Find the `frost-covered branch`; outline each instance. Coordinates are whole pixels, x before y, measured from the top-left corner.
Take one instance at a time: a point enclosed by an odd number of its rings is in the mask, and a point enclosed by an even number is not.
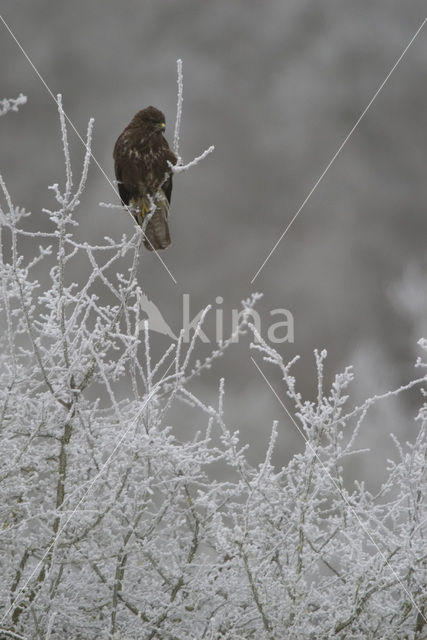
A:
[[[182,115],[183,93],[183,83],[182,60],[178,58],[177,63],[177,99],[176,116],[174,132],[173,147],[173,151],[177,155],[179,163],[179,143],[181,123]]]
[[[176,165],[170,165],[174,173],[180,173],[186,171],[195,166],[204,159],[211,153],[214,151],[215,147],[213,145],[208,148],[201,154],[188,163],[184,165],[184,164],[177,163]]]
[[[214,151],[215,147],[212,145],[201,154],[193,159],[193,160],[185,164],[182,159],[179,148],[181,123],[182,119],[183,89],[183,70],[182,59],[177,59],[177,101],[175,125],[174,129],[173,150],[177,157],[177,162],[175,165],[169,164],[174,173],[179,173],[188,170],[196,165]]]
[[[5,99],[0,99],[0,116],[4,115],[10,111],[15,111],[16,113],[19,109],[19,107],[27,102],[27,97],[21,93],[17,98]]]

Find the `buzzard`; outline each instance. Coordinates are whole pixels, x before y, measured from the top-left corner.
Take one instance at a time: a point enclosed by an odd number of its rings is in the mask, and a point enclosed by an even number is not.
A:
[[[167,219],[172,189],[172,170],[168,163],[175,164],[177,159],[163,135],[165,128],[165,115],[152,105],[138,112],[117,139],[113,153],[117,183],[120,197],[124,205],[130,208],[137,222],[141,227],[147,214],[155,205],[155,210],[145,229],[144,246],[150,250],[166,249],[171,243]]]

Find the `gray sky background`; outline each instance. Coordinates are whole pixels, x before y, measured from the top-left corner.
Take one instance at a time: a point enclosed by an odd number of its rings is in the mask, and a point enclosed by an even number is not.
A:
[[[213,143],[217,151],[188,174],[176,177],[172,202],[172,247],[161,255],[179,282],[175,285],[154,255],[145,255],[140,276],[146,295],[156,303],[175,332],[181,328],[181,294],[190,293],[193,313],[222,295],[225,323],[230,323],[231,309],[254,290],[265,293],[259,310],[266,319],[271,308],[286,307],[295,317],[295,344],[280,347],[286,359],[300,352],[302,358],[296,369],[299,389],[310,399],[314,393],[313,348],[328,349],[327,376],[352,363],[359,381],[353,387],[355,401],[400,385],[415,376],[416,343],[426,326],[425,245],[426,232],[427,170],[427,27],[422,31],[331,169],[254,283],[250,281],[424,18],[423,2],[324,0],[221,1],[171,0],[130,1],[78,0],[71,2],[3,0],[1,13],[54,93],[62,92],[66,112],[83,135],[89,116],[95,117],[94,154],[112,180],[113,176],[112,151],[115,139],[136,111],[152,103],[167,113],[167,138],[172,141],[176,99],[176,58],[184,59],[184,107],[180,150],[187,161]],[[64,181],[56,106],[4,26],[0,25],[1,98],[27,94],[28,105],[0,120],[0,168],[16,203],[32,211],[35,228],[45,225],[41,209],[54,203],[48,184]],[[301,439],[249,359],[248,342],[243,341],[194,387],[205,400],[213,399],[219,377],[226,376],[228,420],[251,445],[254,462],[265,448],[273,418],[280,419],[280,439],[275,461],[279,463],[302,446]],[[416,428],[409,421],[421,399],[418,391],[397,402],[380,405],[367,416],[359,444],[371,444],[374,452],[352,462],[354,474],[374,479],[379,460],[394,451],[387,433],[410,437]],[[117,202],[109,185],[94,164],[79,214],[81,237],[89,241],[130,231],[130,220],[123,212],[98,207],[100,201]],[[76,172],[83,154],[81,145],[70,132]],[[273,385],[280,392],[279,374],[263,365]],[[186,409],[172,418],[184,424]]]

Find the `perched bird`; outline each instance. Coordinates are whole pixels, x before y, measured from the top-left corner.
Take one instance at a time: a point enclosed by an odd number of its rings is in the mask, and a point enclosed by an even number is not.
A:
[[[137,222],[141,227],[146,216],[155,205],[155,210],[145,229],[144,246],[150,250],[166,249],[171,243],[168,224],[168,214],[172,188],[172,170],[168,162],[176,165],[177,159],[163,135],[165,128],[165,115],[152,105],[138,112],[117,139],[113,153],[116,177],[120,197],[124,205],[129,207]]]

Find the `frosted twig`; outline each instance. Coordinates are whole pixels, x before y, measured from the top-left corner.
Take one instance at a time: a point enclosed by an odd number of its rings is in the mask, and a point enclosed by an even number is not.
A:
[[[66,186],[65,193],[63,197],[63,203],[68,202],[71,194],[72,184],[72,172],[68,139],[67,129],[66,124],[64,112],[62,104],[62,95],[58,93],[57,98],[57,103],[60,120],[60,124],[62,137],[63,149],[65,162],[66,174]],[[59,191],[57,194],[57,198],[59,198]]]
[[[92,155],[91,151],[93,128],[94,122],[94,118],[90,118],[88,124],[86,136],[85,153],[80,181],[76,191],[69,206],[73,208],[78,204],[80,197],[84,189],[86,184],[89,166]]]
[[[183,93],[183,81],[182,64],[182,60],[178,58],[177,63],[177,83],[178,87],[177,94],[177,101],[176,116],[174,134],[173,145],[173,149],[178,158],[178,163],[180,162],[179,147],[179,143],[181,123],[182,115]]]
[[[204,322],[206,315],[211,308],[211,305],[207,305],[203,310],[195,328],[190,344],[188,348],[187,353],[182,366],[182,374],[184,375],[190,360],[191,355],[194,349],[197,337],[201,334],[201,328]]]
[[[150,349],[149,332],[148,321],[147,318],[144,322],[144,337],[145,357],[146,371],[146,375],[148,390],[151,390],[152,382],[151,362]]]
[[[53,628],[54,621],[56,617],[57,613],[58,612],[53,612],[49,619],[46,632],[45,640],[50,640],[51,635]]]
[[[2,175],[0,173],[0,186],[3,192],[9,211],[9,215],[12,223],[13,223],[13,220],[15,211],[10,194],[6,186],[6,184],[4,180]],[[1,209],[3,216],[1,216],[7,219],[2,209]],[[13,224],[10,226],[14,226]]]
[[[214,150],[215,147],[212,145],[201,154],[185,165],[180,155],[179,148],[180,133],[182,116],[183,92],[183,70],[182,59],[177,59],[177,102],[174,134],[173,145],[173,149],[177,157],[177,161],[175,165],[169,162],[168,164],[172,171],[172,172],[177,174],[186,171],[195,166]]]
[[[0,634],[6,638],[10,638],[13,640],[26,640],[26,638],[22,635],[15,632],[2,627],[0,627]]]
[[[209,147],[203,153],[195,158],[187,164],[180,164],[173,165],[169,163],[172,169],[173,173],[180,173],[186,171],[195,166],[206,157],[215,150],[214,144]]]
[[[19,107],[27,102],[27,97],[21,93],[17,98],[5,99],[0,100],[0,116],[4,115],[10,111],[15,111],[16,113],[19,109]]]
[[[122,210],[123,209],[123,205],[121,204],[115,204],[111,203],[99,202],[99,206],[105,208],[118,209]]]
[[[356,406],[353,410],[330,423],[332,425],[338,424],[342,421],[346,421],[361,412],[365,414],[368,409],[377,402],[400,394],[414,387],[427,382],[427,374],[425,376],[415,379],[406,384],[394,389],[381,394],[377,394],[367,399],[363,404]]]

